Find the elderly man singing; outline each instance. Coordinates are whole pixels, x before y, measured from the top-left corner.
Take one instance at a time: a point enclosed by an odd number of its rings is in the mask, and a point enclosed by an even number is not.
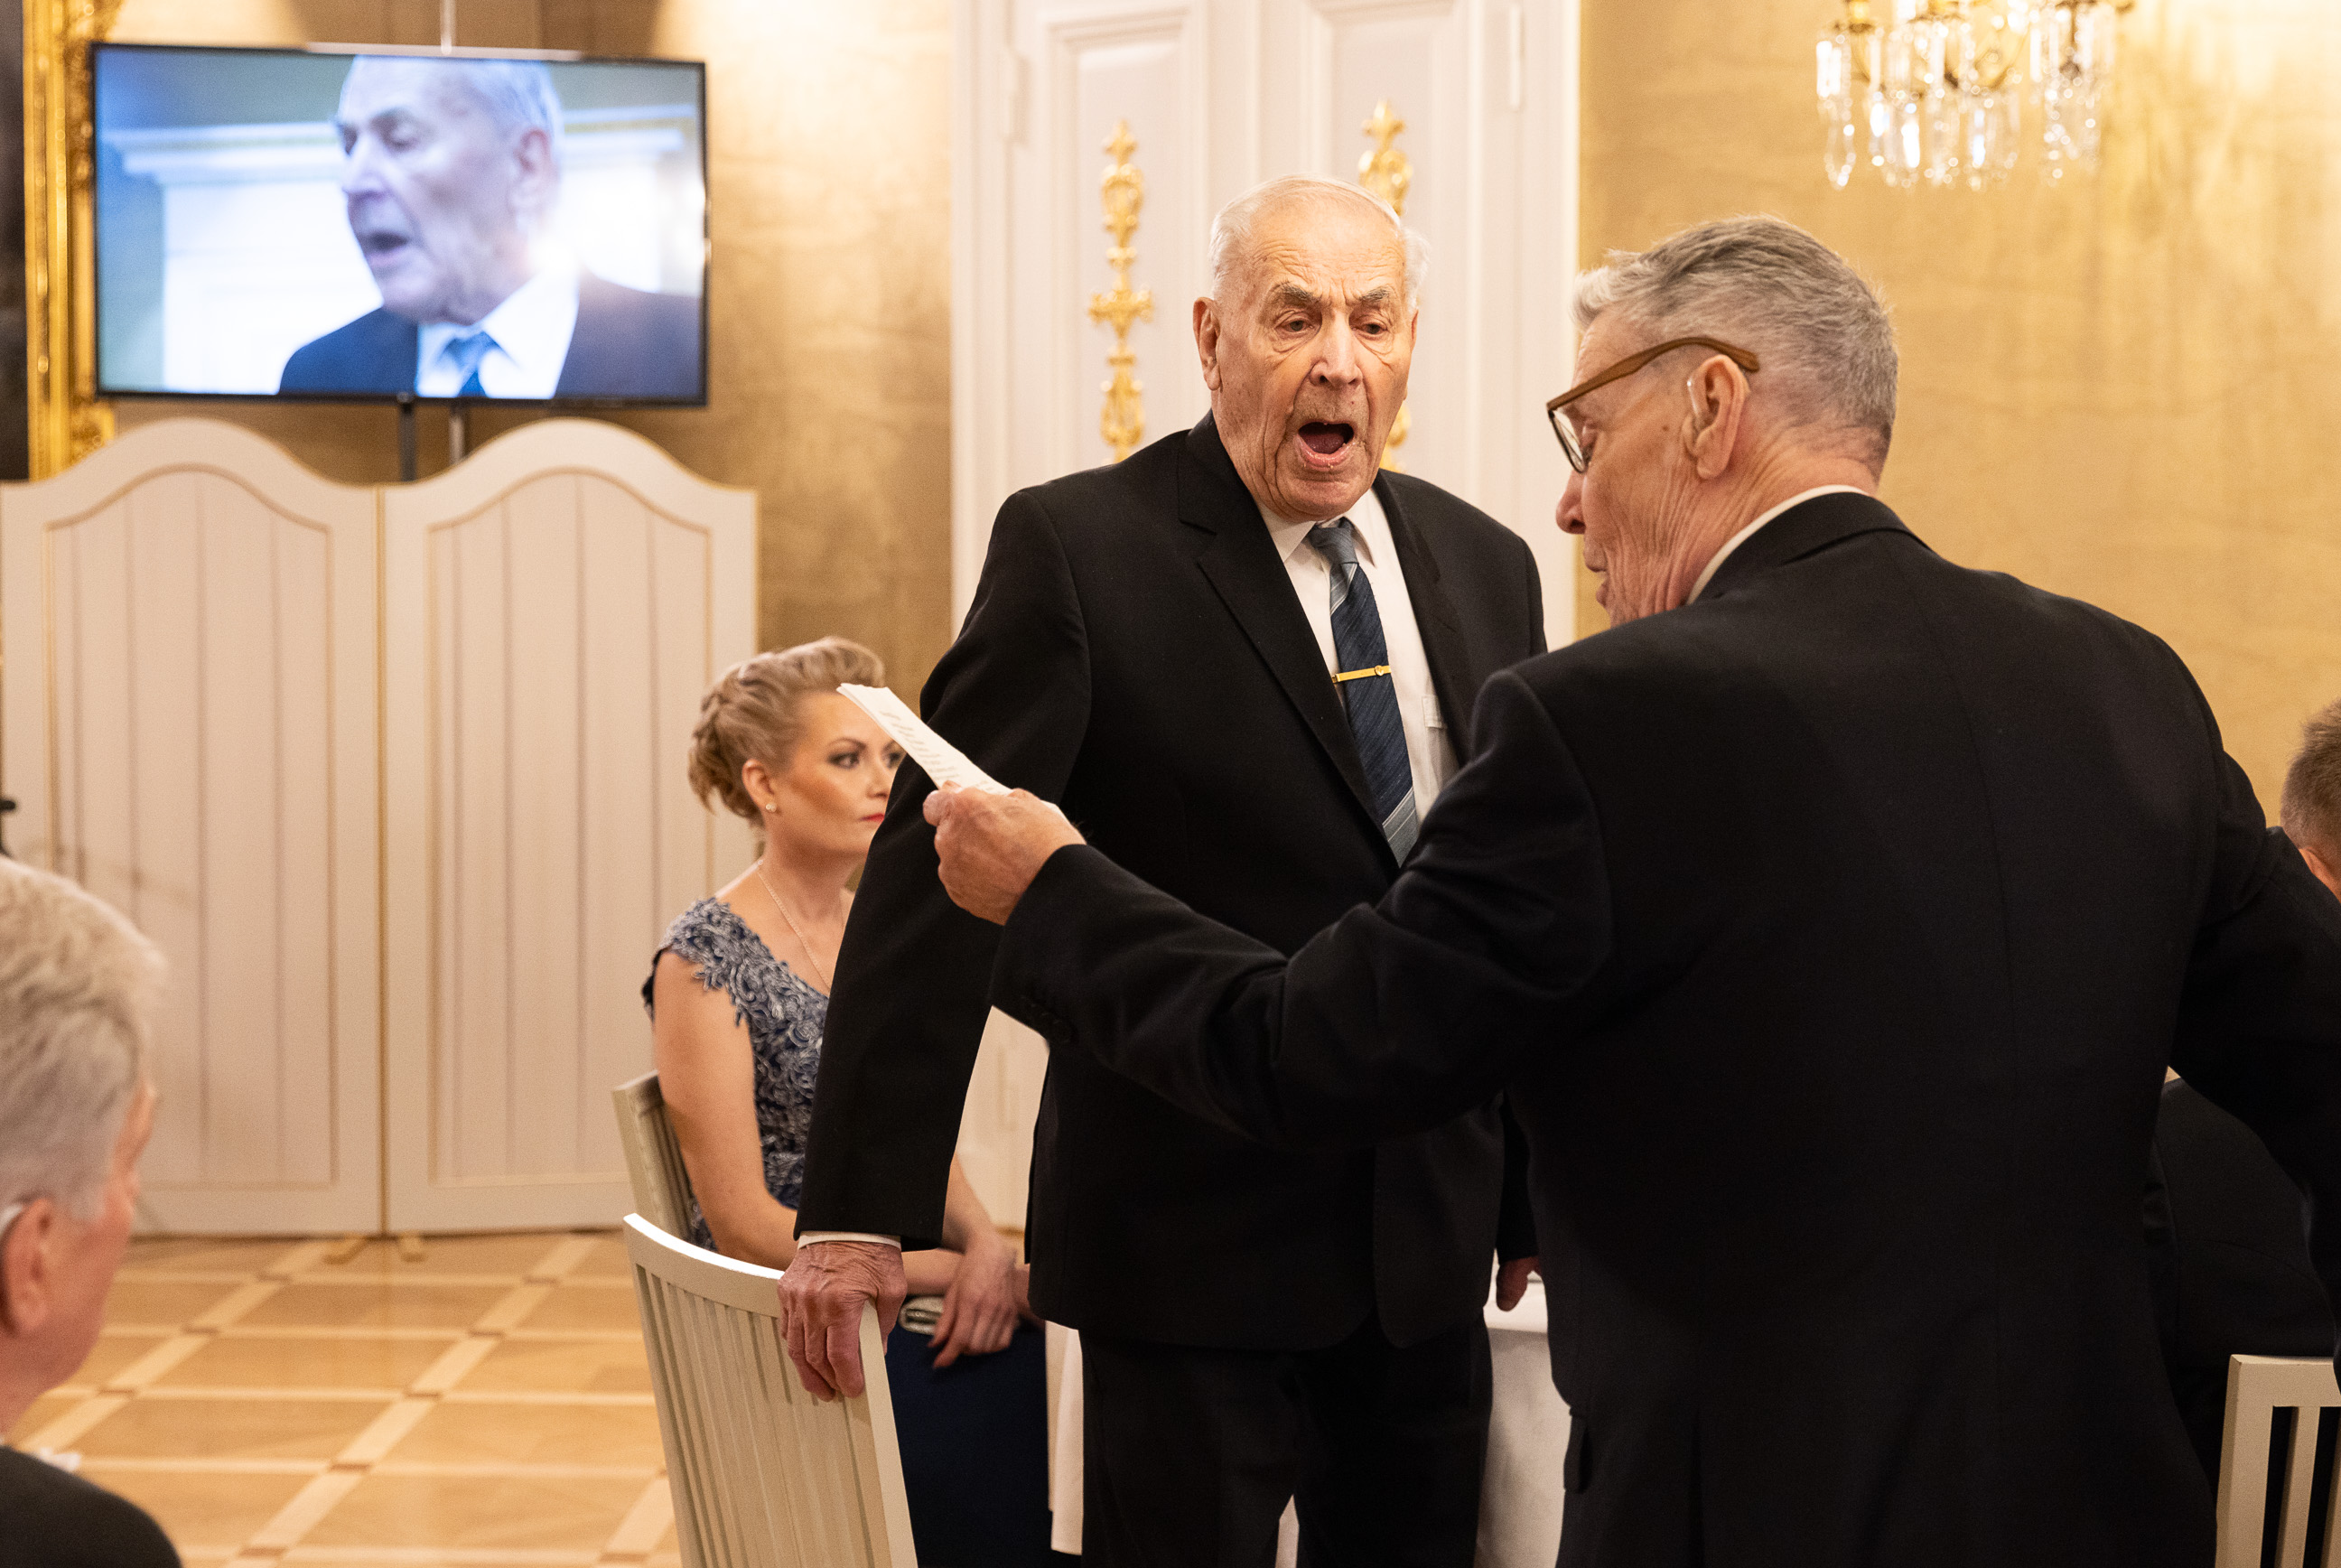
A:
[[[562,180],[563,110],[548,68],[538,62],[362,55],[346,75],[335,123],[344,150],[342,183],[350,230],[381,294],[382,306],[296,349],[281,375],[282,394],[411,394],[435,398],[696,398],[701,388],[698,300],[624,288],[585,271],[549,234]]]
[[[927,717],[995,776],[1059,800],[1118,859],[1273,949],[1387,891],[1458,759],[1470,754],[1470,696],[1492,672],[1543,650],[1539,583],[1525,542],[1436,486],[1377,469],[1386,434],[1406,395],[1425,255],[1390,208],[1352,185],[1288,177],[1237,198],[1212,227],[1210,294],[1192,311],[1210,415],[1118,464],[1016,494],[1001,508],[970,617],[923,694]],[[1201,1119],[1078,1056],[1052,1065],[1036,1132],[1028,1241],[1033,1307],[1083,1333],[1085,1563],[1195,1568],[1269,1563],[1282,1508],[1298,1494],[1303,1553],[1320,1564],[1469,1564],[1490,1391],[1482,1309],[1495,1252],[1509,1261],[1515,1295],[1534,1247],[1522,1201],[1507,1206],[1504,1122],[1492,1090],[1389,1139],[1305,1152],[1273,1149]],[[903,1289],[898,1246],[935,1245],[948,1169],[981,1027],[999,934],[950,906],[920,808],[931,785],[907,764],[872,854],[841,954],[821,1066],[795,1257],[782,1291],[792,1352],[809,1387],[860,1389],[854,1332],[865,1299],[891,1313]]]
[[[153,1125],[154,1096],[145,1071],[146,1010],[161,965],[152,947],[111,910],[65,881],[0,857],[0,1433],[14,1427],[41,1393],[66,1380],[87,1358],[102,1326],[106,1294],[125,1251],[140,1183],[135,1167]],[[176,1568],[178,1557],[158,1527],[137,1507],[34,1456],[0,1446],[0,1565],[106,1564],[111,1568]]]
[[[1586,279],[1577,296],[1589,378],[1550,405],[1575,475],[1561,501],[1619,627],[1491,679],[1472,721],[1477,754],[1444,793],[1396,885],[1300,944],[1268,943],[1148,884],[1157,874],[1023,796],[935,795],[942,879],[961,904],[1004,925],[992,996],[1051,1037],[1055,1071],[1106,1065],[1220,1126],[1282,1147],[1330,1151],[1405,1135],[1503,1089],[1529,1132],[1557,1383],[1572,1410],[1562,1563],[1583,1568],[2114,1563],[2197,1568],[2211,1560],[2212,1501],[2163,1382],[2137,1205],[2165,1064],[2250,1124],[2316,1206],[2312,1253],[2329,1288],[2341,1275],[2341,910],[2265,818],[2181,662],[2157,639],[2097,609],[1938,559],[1874,494],[1895,420],[1896,355],[1885,311],[1843,261],[1788,224],[1754,218],[1697,227]]]

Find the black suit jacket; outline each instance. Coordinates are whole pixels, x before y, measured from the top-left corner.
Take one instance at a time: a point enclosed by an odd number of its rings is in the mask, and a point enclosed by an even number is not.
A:
[[[2216,1483],[2222,1450],[2230,1357],[2235,1354],[2301,1357],[2332,1354],[2336,1333],[2330,1303],[2307,1253],[2301,1194],[2251,1130],[2181,1079],[2164,1086],[2156,1126],[2147,1206],[2149,1253],[2167,1375],[2190,1439],[2207,1475]]]
[[[180,1558],[154,1521],[128,1501],[32,1455],[0,1446],[0,1568],[179,1568]]]
[[[1473,721],[1479,752],[1434,806],[1405,876],[1285,958],[1158,893],[1100,846],[1052,855],[1005,929],[995,996],[1073,1058],[1101,1060],[1233,1131],[1320,1149],[1404,1133],[1505,1087],[1529,1136],[1556,1383],[1573,1411],[1562,1562],[1590,1568],[2209,1563],[2212,1503],[2163,1380],[2138,1204],[2165,1063],[2252,1125],[2327,1216],[2341,1201],[2341,911],[2265,823],[2187,672],[2157,639],[2098,610],[1940,561],[1870,498],[1833,494],[1787,512],[1731,554],[1698,604],[1619,627],[1495,677]],[[2318,1231],[2319,1269],[2341,1280],[2341,1226]]]
[[[585,273],[580,275],[578,318],[553,394],[560,399],[698,399],[703,393],[700,366],[701,306],[696,298],[651,294],[618,285]],[[379,307],[295,350],[281,375],[280,394],[392,394],[413,392],[418,369],[419,325]]]
[[[1013,494],[1001,509],[969,619],[922,694],[927,718],[995,777],[1054,800],[1118,858],[1274,948],[1296,944],[1350,904],[1380,896],[1398,870],[1371,806],[1340,701],[1269,534],[1209,419],[1108,466]],[[1378,1147],[1295,1154],[1208,1124],[1077,1055],[1051,1061],[1038,1119],[1026,1236],[1035,1308],[1055,1322],[1161,1343],[1271,1349],[1334,1343],[1379,1309],[1386,1333],[1406,1344],[1479,1312],[1497,1237],[1504,1142],[1492,1094]],[[998,932],[948,903],[921,807],[930,784],[906,764],[867,865],[840,955],[820,1071],[799,1228],[887,1232],[931,1245],[940,1227],[944,1182],[982,1024]],[[1543,649],[1539,578],[1525,542],[1466,504],[1420,480],[1387,474],[1377,480],[1451,741],[1468,756],[1470,695],[1490,673]],[[1523,1213],[1509,1252],[1532,1252]]]

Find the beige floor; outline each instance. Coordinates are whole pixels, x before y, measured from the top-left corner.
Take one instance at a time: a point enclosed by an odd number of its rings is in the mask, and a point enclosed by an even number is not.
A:
[[[75,1380],[39,1401],[7,1437],[17,1447],[80,1453],[84,1475],[141,1503],[161,1522],[191,1568],[325,1563],[351,1568],[543,1568],[568,1564],[679,1564],[657,1424],[624,1252],[608,1233],[434,1238],[415,1261],[378,1242],[335,1264],[333,1242],[136,1241],[112,1293],[105,1337]]]

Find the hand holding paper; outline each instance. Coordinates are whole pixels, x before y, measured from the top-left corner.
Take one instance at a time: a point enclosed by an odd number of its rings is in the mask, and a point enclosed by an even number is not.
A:
[[[982,919],[1003,925],[1044,863],[1060,848],[1087,842],[1056,806],[1021,790],[1002,794],[944,785],[928,797],[923,809],[927,821],[935,825],[941,879],[954,903]]]

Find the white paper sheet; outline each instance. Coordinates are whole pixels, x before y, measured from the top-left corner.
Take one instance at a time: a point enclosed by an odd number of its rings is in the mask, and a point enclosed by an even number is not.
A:
[[[891,688],[843,684],[837,689],[875,720],[927,774],[937,785],[951,784],[996,794],[1011,793],[921,719]]]

